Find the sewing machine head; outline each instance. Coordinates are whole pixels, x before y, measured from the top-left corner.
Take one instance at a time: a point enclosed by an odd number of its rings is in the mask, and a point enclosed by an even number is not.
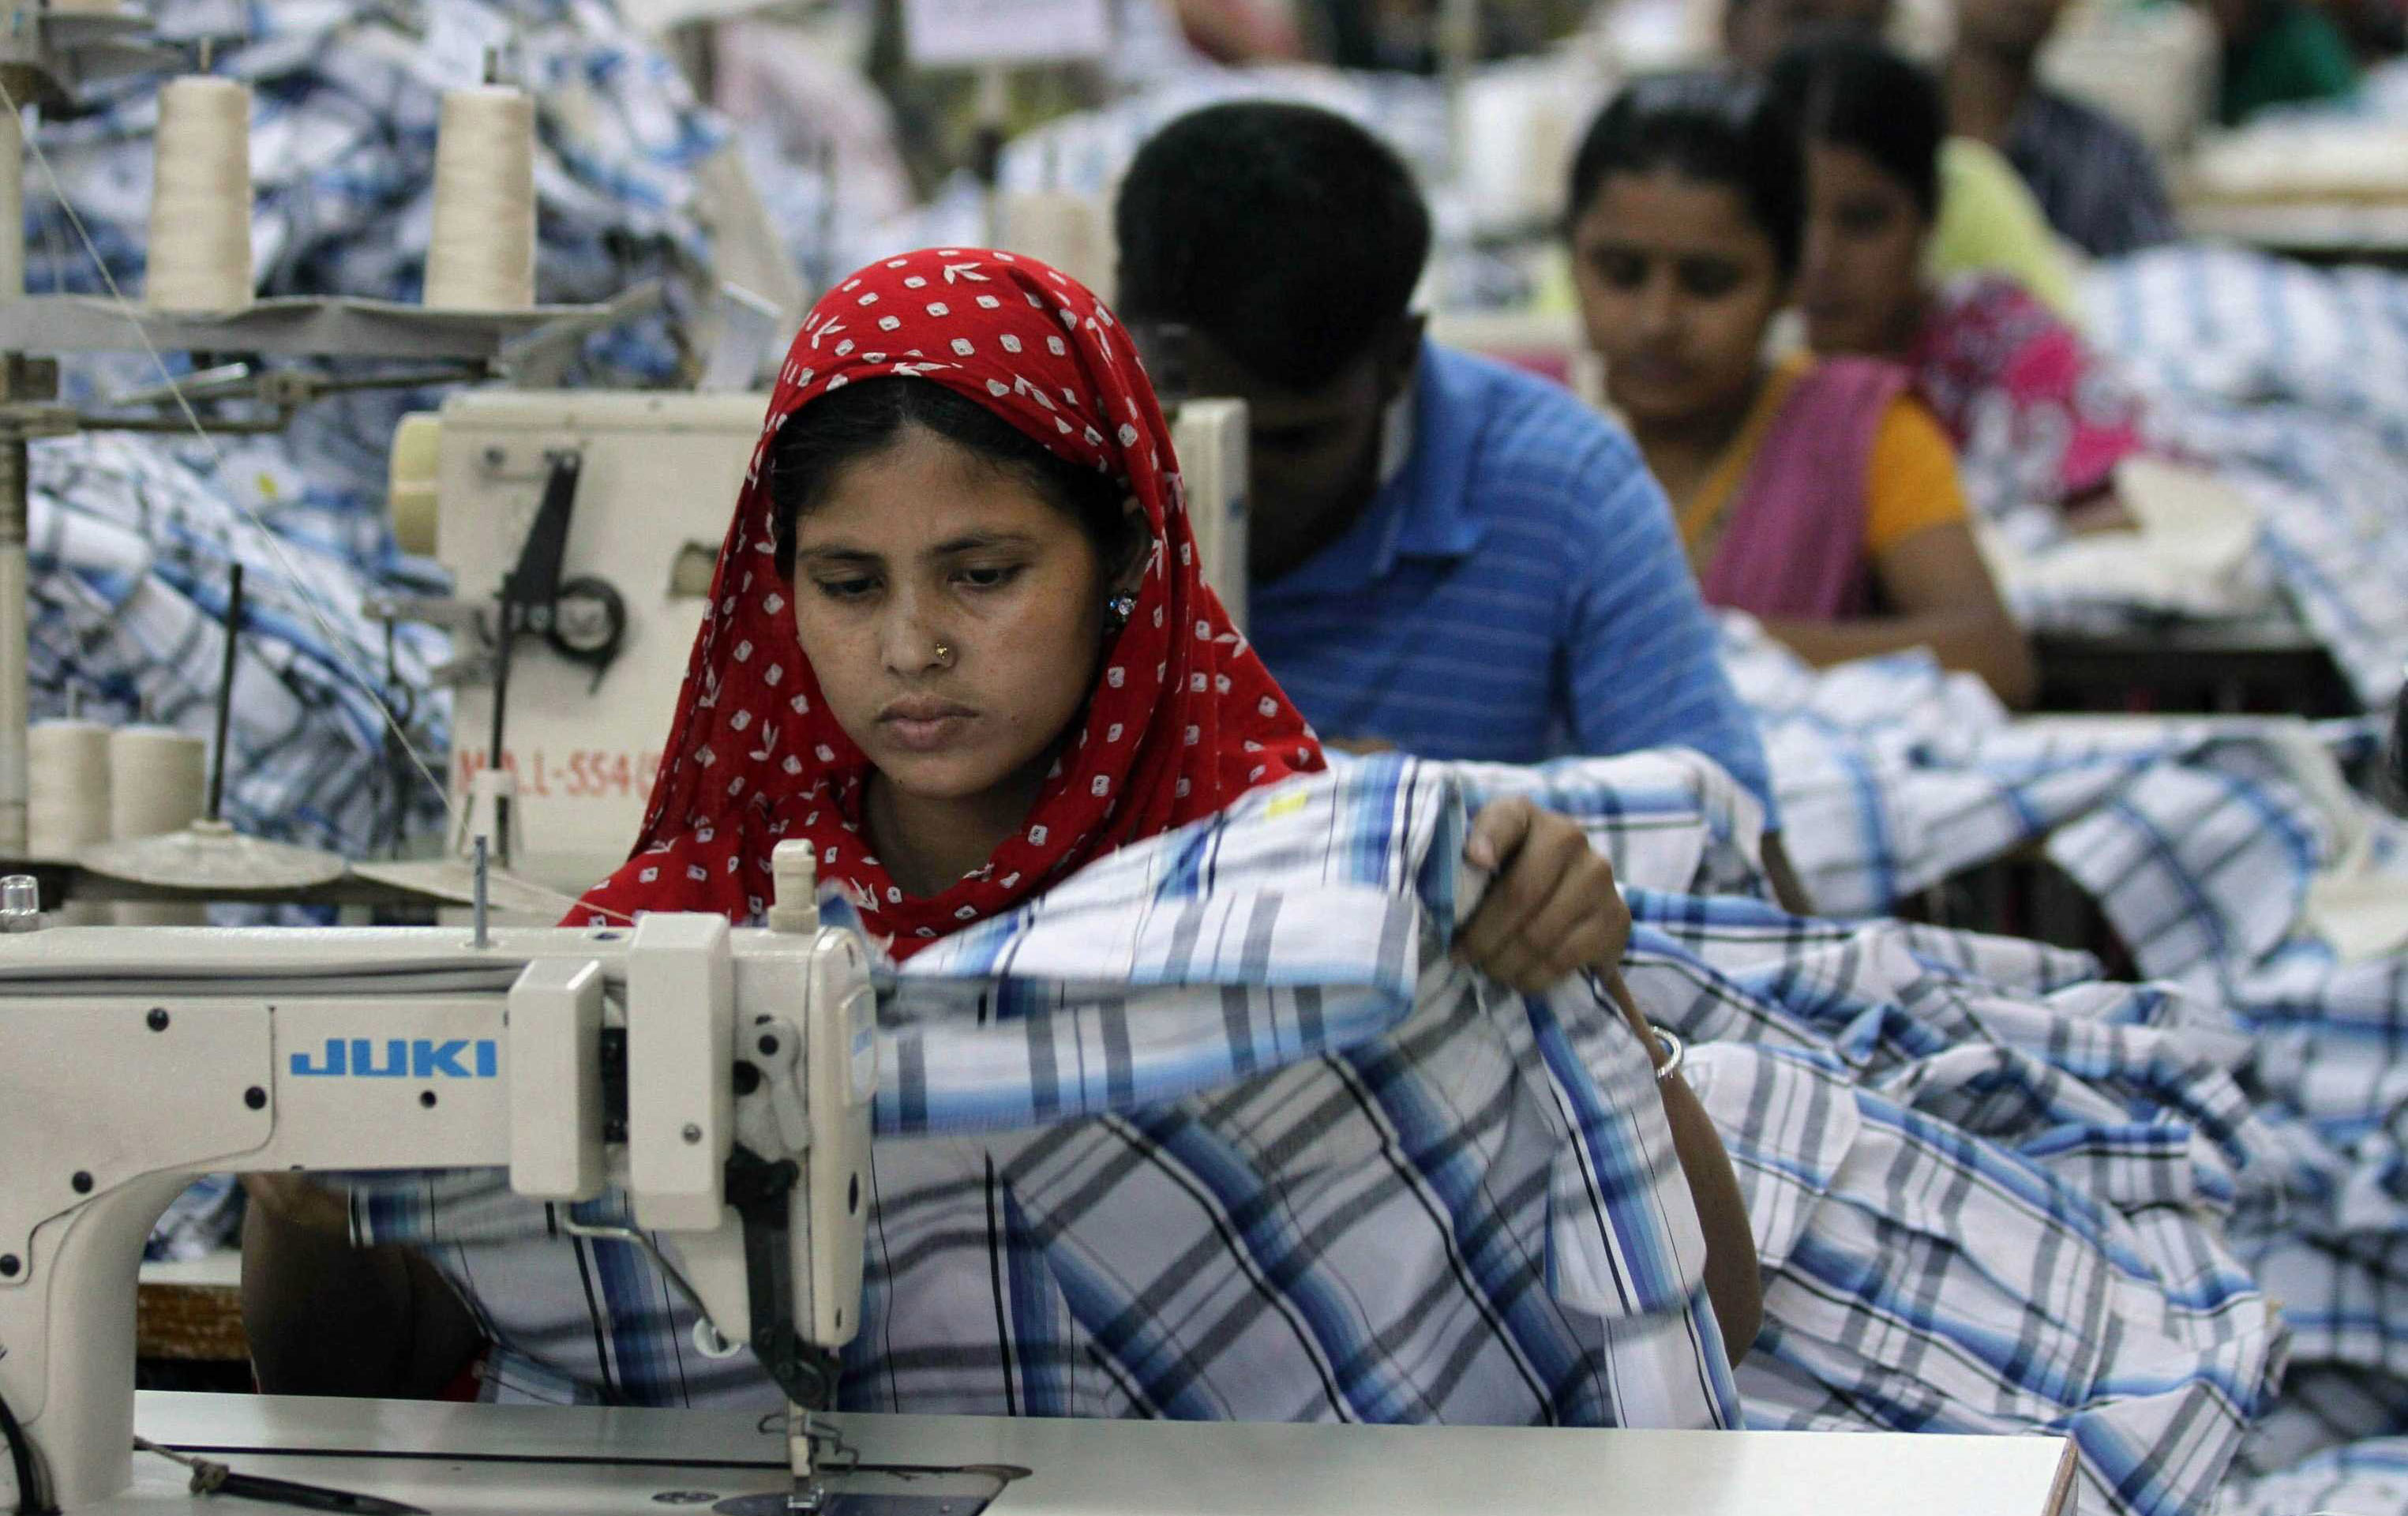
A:
[[[705,1320],[698,1346],[721,1355],[747,1346],[789,1396],[798,1505],[817,1504],[810,1414],[833,1402],[836,1352],[857,1329],[871,1101],[877,1081],[875,1000],[860,939],[819,922],[808,844],[777,850],[778,897],[767,930],[736,930],[716,916],[652,915],[624,928],[516,930],[475,939],[460,929],[33,929],[20,908],[0,943],[0,1396],[27,1434],[53,1505],[67,1512],[111,1496],[131,1478],[136,1274],[150,1226],[191,1177],[211,1172],[507,1167],[519,1194],[566,1203],[619,1185]],[[0,1460],[0,1507],[17,1504],[7,1463]]]

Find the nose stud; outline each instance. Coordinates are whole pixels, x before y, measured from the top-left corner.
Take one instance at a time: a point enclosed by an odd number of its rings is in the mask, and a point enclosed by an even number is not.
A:
[[[952,668],[954,659],[954,651],[950,644],[940,640],[934,644],[933,651],[935,660],[940,668]]]

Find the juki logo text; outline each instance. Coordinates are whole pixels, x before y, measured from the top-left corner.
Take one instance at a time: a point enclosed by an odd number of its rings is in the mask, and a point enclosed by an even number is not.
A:
[[[328,1038],[315,1060],[307,1052],[294,1052],[289,1061],[294,1077],[395,1079],[437,1079],[483,1080],[498,1078],[498,1045],[494,1039]]]

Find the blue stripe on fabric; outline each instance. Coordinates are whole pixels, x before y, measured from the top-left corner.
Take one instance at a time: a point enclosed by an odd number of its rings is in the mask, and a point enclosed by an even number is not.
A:
[[[1349,1414],[1374,1423],[1401,1421],[1417,1400],[1412,1388],[1386,1370],[1387,1357],[1310,1241],[1296,1230],[1285,1194],[1270,1183],[1225,1138],[1179,1111],[1149,1111],[1132,1119],[1132,1125],[1212,1195],[1254,1266],[1253,1273],[1304,1326],[1335,1374]]]
[[[1444,1205],[1452,1224],[1451,1247],[1481,1294],[1485,1318],[1503,1324],[1502,1345],[1539,1378],[1548,1400],[1547,1413],[1558,1424],[1577,1424],[1571,1407],[1594,1402],[1594,1369],[1568,1331],[1565,1317],[1544,1292],[1546,1240],[1516,1237],[1485,1184],[1482,1157],[1464,1137],[1460,1116],[1392,1045],[1351,1052],[1345,1057],[1403,1144],[1402,1157],[1423,1186]]]

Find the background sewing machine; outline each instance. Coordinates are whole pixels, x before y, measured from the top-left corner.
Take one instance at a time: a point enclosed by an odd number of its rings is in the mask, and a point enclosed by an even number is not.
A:
[[[1086,1512],[1450,1513],[1483,1505],[1541,1516],[1750,1516],[1842,1509],[1856,1516],[2052,1516],[2070,1508],[2074,1465],[2064,1438],[1213,1424],[820,1415],[834,1393],[834,1351],[853,1335],[864,1252],[869,1101],[878,1079],[873,995],[856,939],[817,923],[807,846],[777,856],[778,897],[767,930],[733,930],[715,917],[653,915],[631,931],[41,929],[26,879],[0,887],[0,1389],[37,1495],[24,1509],[132,1516],[192,1509],[185,1468],[130,1452],[135,1437],[233,1462],[254,1495],[347,1510],[655,1512],[664,1505],[710,1505],[717,1515],[1062,1516]],[[135,1268],[151,1219],[197,1171],[506,1166],[521,1194],[566,1201],[618,1182],[708,1320],[706,1352],[747,1344],[794,1403],[783,1428],[752,1415],[147,1394],[133,1392]],[[0,1458],[0,1509],[20,1506],[24,1478]]]
[[[446,676],[456,687],[448,782],[463,816],[480,813],[477,776],[498,762],[516,777],[509,821],[471,824],[507,841],[502,863],[527,880],[574,895],[619,865],[638,830],[708,593],[714,562],[767,405],[762,394],[476,391],[452,394],[437,417],[410,419],[395,441],[395,514],[406,546],[432,553],[455,576],[455,598],[393,608],[452,624],[457,651]],[[1172,423],[1206,578],[1243,625],[1248,458],[1243,402],[1200,398],[1181,404]],[[496,635],[509,613],[520,628],[505,661]]]

